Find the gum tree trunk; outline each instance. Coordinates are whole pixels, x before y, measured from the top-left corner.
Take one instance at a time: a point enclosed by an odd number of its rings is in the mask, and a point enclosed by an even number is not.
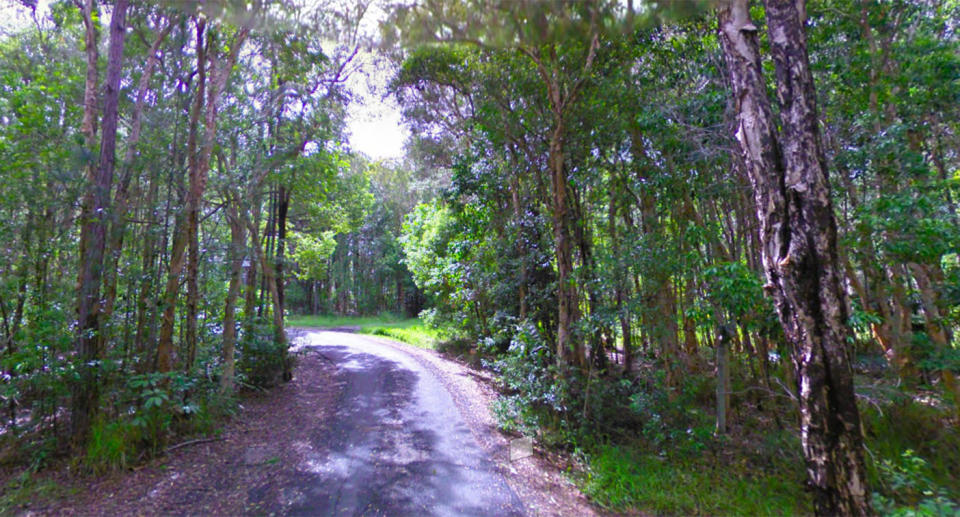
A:
[[[776,72],[781,131],[778,136],[761,69],[757,30],[750,19],[747,0],[730,0],[719,11],[719,35],[732,85],[737,122],[736,135],[754,191],[760,225],[763,265],[767,279],[766,290],[773,296],[792,354],[798,380],[802,444],[817,515],[871,515],[866,484],[860,423],[846,341],[848,334],[846,301],[836,243],[836,224],[830,197],[825,158],[819,132],[813,80],[809,68],[804,27],[806,16],[803,1],[766,0],[765,5],[771,50]]]
[[[173,336],[175,320],[177,297],[180,285],[180,276],[185,264],[185,252],[189,242],[189,221],[193,206],[199,202],[194,199],[202,194],[198,178],[197,146],[199,121],[204,102],[206,83],[206,48],[204,41],[206,22],[201,19],[196,24],[197,78],[197,87],[190,117],[187,150],[189,166],[189,190],[187,194],[186,214],[178,216],[167,274],[167,280],[162,304],[163,312],[155,365],[156,372],[170,372],[174,367],[173,347]]]
[[[236,196],[230,196],[234,199],[227,199],[227,217],[231,233],[230,258],[230,275],[223,320],[223,370],[220,385],[221,393],[232,394],[234,390],[235,364],[235,353],[237,332],[236,325],[236,307],[242,279],[242,266],[246,255],[244,225],[238,212]]]
[[[71,429],[73,445],[79,447],[85,444],[98,406],[99,360],[103,357],[104,341],[102,325],[103,302],[101,298],[102,270],[110,205],[110,192],[114,176],[120,78],[126,27],[125,18],[128,5],[127,0],[117,0],[110,24],[110,37],[103,103],[103,128],[98,162],[87,167],[87,189],[81,215],[81,258],[78,281],[78,356],[81,362],[79,369],[80,379],[73,384],[71,406]],[[95,139],[96,97],[97,73],[88,69],[87,74],[83,128],[87,145],[92,147]],[[88,0],[83,14],[87,30],[87,44],[88,66],[97,67],[95,13],[96,3]]]
[[[229,46],[230,52],[223,60],[216,55],[216,38],[207,33],[208,45],[203,44],[206,21],[200,18],[197,23],[197,37],[198,88],[193,109],[188,147],[189,177],[186,212],[181,218],[176,232],[167,275],[167,282],[163,302],[164,311],[157,353],[156,370],[164,373],[173,369],[173,346],[172,339],[177,296],[179,289],[179,278],[185,266],[185,252],[188,246],[195,247],[198,236],[199,211],[206,186],[211,157],[216,138],[218,106],[220,97],[239,54],[250,31],[250,25],[242,27]],[[196,287],[188,295],[187,347],[189,355],[195,349],[197,332]],[[196,283],[198,252],[191,251],[190,256],[190,268],[188,272],[188,288]],[[201,145],[198,149],[198,123],[200,111],[204,111],[204,133]],[[192,357],[188,357],[187,367],[191,366]],[[209,75],[205,71],[209,59]]]

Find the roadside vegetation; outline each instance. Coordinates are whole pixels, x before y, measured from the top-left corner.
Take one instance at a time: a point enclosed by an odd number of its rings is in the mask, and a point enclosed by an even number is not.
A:
[[[418,318],[401,318],[391,314],[383,314],[376,316],[365,317],[361,316],[303,315],[287,317],[288,327],[303,327],[332,330],[339,330],[386,337],[422,348],[431,349],[436,349],[438,344],[442,342],[441,333],[436,329],[428,327]]]
[[[958,171],[960,156],[944,143],[959,141],[957,3],[811,1],[798,13],[776,3],[735,0],[691,13],[680,2],[654,15],[616,20],[617,3],[575,4],[559,11],[526,1],[460,12],[426,5],[396,12],[396,35],[405,46],[392,87],[415,133],[411,145],[423,163],[436,164],[450,176],[441,194],[414,207],[402,226],[403,262],[426,297],[423,321],[443,330],[458,350],[471,350],[499,375],[503,395],[494,408],[505,431],[535,436],[542,445],[565,451],[579,463],[578,483],[597,503],[617,511],[682,515],[821,514],[949,515],[960,511],[960,361]],[[820,447],[847,460],[816,462]]]
[[[669,2],[440,0],[384,9],[381,30],[365,32],[368,2],[55,2],[11,6],[20,21],[0,34],[0,422],[0,462],[5,482],[0,509],[51,487],[30,477],[51,464],[94,475],[137,465],[188,439],[215,436],[246,394],[271,389],[292,378],[286,327],[350,328],[449,353],[494,372],[502,395],[493,408],[504,432],[535,437],[598,505],[622,513],[737,515],[845,514],[950,515],[960,512],[960,17],[957,0],[854,0]],[[410,136],[403,159],[376,161],[348,149],[349,78],[363,49],[378,53],[391,78],[385,90],[400,107]]]

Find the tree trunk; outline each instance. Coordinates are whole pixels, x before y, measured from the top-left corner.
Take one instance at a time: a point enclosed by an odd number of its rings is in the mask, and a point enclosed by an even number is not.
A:
[[[243,263],[245,256],[245,238],[243,222],[240,217],[235,202],[228,199],[227,204],[227,217],[231,233],[231,244],[229,253],[231,266],[229,284],[225,305],[223,324],[223,368],[220,387],[222,393],[229,394],[234,392],[236,329],[236,316],[235,311],[240,289]]]
[[[196,23],[197,69],[197,87],[190,118],[187,148],[187,157],[189,165],[189,188],[186,201],[186,214],[179,216],[174,233],[174,241],[168,268],[166,285],[163,300],[163,314],[155,365],[156,372],[166,372],[173,369],[173,335],[175,319],[177,296],[179,292],[180,277],[185,263],[185,251],[191,240],[190,222],[194,207],[199,204],[198,196],[202,196],[202,189],[199,181],[198,143],[199,119],[204,104],[206,85],[206,47],[204,37],[206,24],[205,19],[199,19]]]
[[[78,301],[78,340],[77,347],[80,379],[73,385],[71,407],[71,432],[74,447],[81,447],[86,443],[93,417],[97,410],[99,394],[99,364],[104,352],[104,336],[101,317],[104,307],[101,299],[102,269],[110,204],[110,192],[114,174],[120,78],[125,34],[125,19],[128,0],[118,0],[114,8],[110,25],[110,38],[103,105],[103,129],[98,163],[87,168],[87,188],[82,209]],[[93,25],[95,2],[88,0],[84,12],[84,19],[87,26],[87,38],[88,66],[97,64],[95,29]],[[92,124],[95,117],[95,91],[94,104],[85,106],[84,125],[88,145],[92,144],[95,137]],[[87,87],[96,90],[96,74],[88,71]],[[89,102],[91,93],[88,89],[84,99]]]
[[[943,274],[939,266],[923,264],[909,263],[908,265],[916,281],[923,311],[926,331],[938,353],[948,351],[952,340],[948,326],[944,325],[940,309],[939,295],[934,285],[942,282]],[[958,416],[960,416],[960,388],[957,384],[955,376],[948,366],[940,370],[941,380],[945,389],[953,398]]]
[[[288,381],[292,379],[291,365],[286,356],[286,338],[284,326],[285,306],[285,295],[284,262],[287,217],[290,199],[290,191],[285,187],[281,186],[279,190],[278,207],[278,230],[276,248],[275,308],[274,312],[275,334],[275,343],[284,349],[283,372],[283,380]]]
[[[642,315],[643,326],[650,335],[653,341],[661,347],[660,357],[667,369],[667,382],[672,385],[674,381],[673,366],[682,355],[678,340],[679,331],[676,313],[676,299],[668,271],[660,270],[663,266],[658,263],[652,265],[650,269],[644,272],[642,285],[639,294],[644,307]],[[641,215],[640,225],[644,235],[648,237],[658,237],[663,233],[657,210],[656,200],[649,187],[645,187],[638,196]],[[635,126],[630,132],[631,142],[631,153],[636,161],[649,162],[643,142],[643,136]],[[648,183],[649,178],[644,174],[644,170],[638,168],[636,172],[641,181]]]
[[[138,84],[138,88],[130,123],[131,127],[126,150],[120,168],[120,175],[114,201],[114,211],[106,248],[105,287],[104,298],[105,302],[104,319],[109,320],[112,315],[116,299],[117,285],[119,274],[119,260],[122,249],[129,201],[129,187],[132,177],[133,162],[135,158],[141,133],[143,109],[153,70],[159,60],[157,54],[160,46],[175,24],[170,20],[157,36],[152,44]]]
[[[561,365],[574,363],[584,370],[587,366],[584,345],[573,338],[571,329],[579,316],[579,299],[573,273],[573,264],[568,193],[569,183],[566,170],[564,141],[566,130],[564,118],[568,110],[579,94],[579,88],[591,69],[599,44],[599,35],[592,19],[589,46],[583,65],[581,78],[568,88],[560,82],[556,69],[549,70],[538,50],[520,48],[533,62],[546,90],[553,120],[553,127],[550,133],[547,161],[551,179],[551,200],[553,216],[554,245],[558,274],[558,318],[556,342],[557,362]],[[552,58],[556,58],[554,49]]]
[[[196,355],[198,336],[198,315],[200,294],[198,285],[199,277],[199,201],[193,203],[188,207],[187,220],[187,238],[188,244],[187,248],[186,281],[187,287],[186,310],[186,334],[183,349],[185,353],[181,366],[185,372],[189,372],[193,365]]]
[[[608,233],[611,245],[614,262],[614,287],[615,305],[618,316],[622,341],[624,374],[629,375],[632,365],[632,330],[630,320],[630,314],[626,306],[626,291],[629,286],[626,264],[622,261],[621,237],[618,233],[616,223],[619,201],[617,197],[618,186],[611,177],[609,189],[608,220]]]
[[[255,334],[254,324],[257,305],[257,270],[258,266],[255,257],[250,257],[247,262],[248,266],[245,276],[244,297],[244,333],[247,339],[252,338]],[[260,217],[259,202],[255,201],[252,207],[253,215],[251,218],[255,227],[259,225]],[[253,250],[260,245],[258,236],[252,233],[248,235],[250,240],[249,249]]]
[[[282,333],[283,323],[283,316],[280,307],[280,301],[274,269],[269,263],[267,253],[257,244],[253,251],[257,260],[260,264],[268,291],[272,301],[273,309],[273,320],[275,332],[275,343],[280,350],[281,356],[282,371],[280,372],[282,380],[287,381],[292,378],[288,357],[285,334]],[[254,238],[254,242],[259,242],[258,229],[248,220],[248,230]],[[275,329],[282,329],[278,334]]]
[[[159,246],[159,238],[153,235],[149,226],[144,230],[142,253],[142,272],[137,301],[137,318],[135,340],[138,354],[143,359],[148,348],[147,343],[151,340],[147,339],[149,322],[155,320],[156,313],[154,304],[150,302],[153,292],[157,250]],[[151,178],[145,203],[149,211],[147,218],[150,225],[157,224],[155,208],[159,185],[159,180],[155,175]],[[136,369],[143,374],[144,369],[142,365]]]
[[[164,313],[156,364],[157,371],[170,371],[173,367],[172,343],[175,309],[180,276],[184,266],[184,253],[188,244],[194,246],[198,232],[198,215],[206,185],[210,162],[216,138],[218,106],[219,99],[242,47],[250,31],[250,25],[243,26],[229,46],[230,54],[223,60],[217,59],[215,39],[211,33],[207,33],[208,45],[203,44],[206,21],[200,18],[197,22],[197,37],[198,88],[191,117],[191,125],[188,146],[189,174],[190,180],[185,215],[178,226],[171,255],[164,301]],[[191,310],[188,299],[188,351],[195,349],[197,308]],[[197,149],[197,125],[200,112],[205,108],[203,144]],[[198,253],[191,253],[191,267],[188,273],[188,283],[196,281]],[[209,81],[206,78],[206,63],[208,59],[210,64]],[[247,23],[253,23],[254,17],[250,17]],[[209,82],[209,88],[204,85]]]
[[[805,17],[803,1],[766,0],[765,5],[781,109],[782,147],[778,143],[774,120],[761,70],[757,30],[750,20],[747,0],[731,0],[719,12],[719,34],[733,88],[737,124],[736,135],[754,190],[761,229],[762,254],[767,281],[765,288],[772,294],[792,352],[799,388],[802,445],[817,515],[871,515],[866,484],[860,424],[846,342],[848,336],[846,299],[837,255],[835,223],[817,117],[814,87],[809,68],[804,29]]]
[[[564,160],[562,137],[564,129],[561,122],[557,122],[550,140],[549,163],[551,178],[554,243],[558,274],[558,286],[557,290],[558,306],[557,361],[561,366],[578,360],[574,350],[576,346],[572,337],[572,326],[577,319],[578,297],[574,283],[571,239],[569,228],[568,202],[567,195],[568,183]]]

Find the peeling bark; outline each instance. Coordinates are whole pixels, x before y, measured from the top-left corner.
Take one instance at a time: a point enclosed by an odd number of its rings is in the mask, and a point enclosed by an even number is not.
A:
[[[846,343],[849,336],[847,307],[836,243],[836,228],[827,175],[825,155],[819,133],[814,85],[809,66],[804,28],[806,17],[803,1],[767,0],[765,6],[771,51],[776,71],[781,130],[779,135],[765,87],[760,60],[757,30],[749,17],[748,0],[730,0],[719,11],[719,35],[733,89],[737,126],[735,134],[754,190],[761,231],[763,265],[768,282],[764,288],[773,296],[787,340],[790,344],[798,381],[803,451],[817,515],[871,515],[866,484],[859,414],[856,404],[851,365]]]

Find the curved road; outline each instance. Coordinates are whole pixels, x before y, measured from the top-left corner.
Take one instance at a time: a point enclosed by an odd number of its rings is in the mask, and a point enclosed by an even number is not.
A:
[[[524,515],[523,505],[498,472],[475,438],[445,385],[435,372],[401,349],[360,335],[335,332],[307,331],[299,338],[301,346],[312,348],[337,365],[341,391],[337,409],[321,435],[312,437],[323,449],[305,460],[307,469],[300,470],[299,495],[286,510],[291,515],[378,515],[503,516]]]

